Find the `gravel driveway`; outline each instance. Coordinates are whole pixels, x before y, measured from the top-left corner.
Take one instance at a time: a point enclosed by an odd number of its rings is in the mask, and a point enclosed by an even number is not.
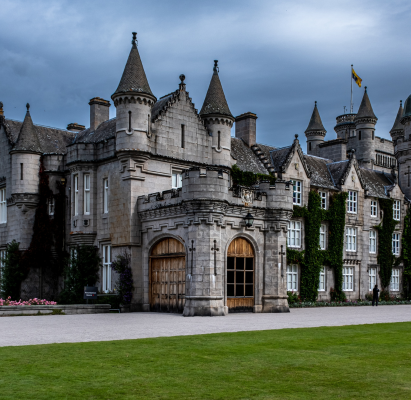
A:
[[[101,341],[171,336],[205,334],[211,333],[310,327],[351,325],[411,321],[411,305],[401,305],[397,306],[318,308],[292,309],[290,313],[280,314],[255,314],[251,313],[237,314],[230,314],[224,317],[184,317],[180,315],[172,314],[149,313],[101,314],[54,316],[32,316],[6,317],[0,318],[0,346],[13,346],[55,343]]]

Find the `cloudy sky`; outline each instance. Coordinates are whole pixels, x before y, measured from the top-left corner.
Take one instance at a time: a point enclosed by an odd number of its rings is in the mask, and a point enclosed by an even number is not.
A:
[[[316,99],[327,134],[326,139],[335,139],[335,117],[344,113],[344,106],[350,107],[350,67],[351,63],[367,88],[377,118],[377,135],[388,138],[401,99],[405,100],[411,92],[411,53],[409,47],[411,1],[301,1],[225,0],[201,2],[179,0],[135,1],[33,1],[1,0],[0,49],[0,99],[4,104],[5,117],[21,120],[24,116],[26,102],[30,102],[34,123],[63,128],[69,123],[76,122],[89,126],[89,99],[96,96],[109,99],[119,82],[131,45],[131,31],[138,31],[138,46],[151,89],[157,98],[177,89],[180,73],[186,74],[187,88],[197,108],[201,108],[211,76],[214,58],[219,60],[220,76],[231,111],[235,116],[248,111],[255,112],[259,118],[257,122],[257,140],[261,143],[284,146],[290,143],[297,132],[305,146],[305,132]],[[364,89],[354,86],[354,112],[358,109]],[[112,105],[110,117],[115,117],[115,109]]]

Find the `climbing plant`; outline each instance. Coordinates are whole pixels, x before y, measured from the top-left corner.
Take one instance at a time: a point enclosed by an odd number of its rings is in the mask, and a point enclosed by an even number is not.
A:
[[[404,289],[404,295],[407,299],[411,299],[411,209],[409,208],[405,217],[404,222],[404,228],[402,238],[402,259],[404,267],[403,277],[404,277],[403,287]]]
[[[21,252],[19,248],[19,243],[14,240],[12,242],[7,244],[5,257],[1,260],[3,265],[1,273],[0,290],[0,297],[6,298],[10,296],[14,300],[20,300],[20,291],[21,283],[27,275],[27,271],[23,266],[21,262]]]
[[[384,291],[388,289],[390,283],[392,271],[396,258],[392,251],[392,237],[397,223],[393,218],[393,199],[379,199],[380,208],[383,212],[383,218],[380,224],[375,227],[378,232],[378,254],[377,258],[380,267],[379,272],[382,287]]]
[[[315,301],[318,296],[319,276],[321,268],[326,264],[330,266],[334,271],[335,283],[335,288],[333,288],[333,298],[336,300],[342,300],[346,297],[342,291],[342,275],[343,257],[346,203],[347,193],[343,192],[330,195],[330,206],[328,210],[321,209],[321,199],[317,191],[312,190],[309,194],[308,206],[304,207],[294,206],[293,213],[293,218],[305,218],[304,228],[305,232],[305,250],[303,251],[287,248],[287,263],[299,263],[301,267],[301,285],[300,292],[301,298],[311,301]],[[320,250],[319,244],[321,221],[329,221],[328,250]]]
[[[119,278],[117,282],[116,287],[117,292],[121,304],[130,304],[134,288],[132,275],[131,264],[131,257],[129,253],[125,252],[117,256],[115,261],[111,265],[112,269],[119,274]]]
[[[276,179],[275,177],[271,175],[258,173],[254,173],[249,171],[243,171],[235,164],[232,168],[231,175],[233,182],[233,186],[239,185],[244,186],[252,186],[260,181],[267,180],[272,184],[274,184]]]

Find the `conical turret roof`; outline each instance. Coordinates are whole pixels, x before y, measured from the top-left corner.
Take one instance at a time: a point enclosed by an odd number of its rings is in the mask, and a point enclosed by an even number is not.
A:
[[[398,112],[393,126],[390,132],[391,133],[397,131],[402,131],[403,129],[403,125],[401,124],[401,120],[403,113],[402,99],[400,102],[400,106]]]
[[[327,132],[326,131],[323,125],[317,106],[317,101],[315,101],[315,104],[313,112],[308,126],[305,132],[305,133],[314,132],[321,132],[325,134]]]
[[[12,150],[15,151],[24,151],[38,153],[42,153],[40,144],[29,110],[30,106],[27,102],[27,110],[26,115],[24,120],[16,143]]]
[[[234,119],[228,106],[222,86],[219,78],[218,71],[218,61],[215,59],[214,64],[213,73],[209,87],[202,107],[200,112],[200,116],[215,115],[223,115],[228,116]]]
[[[409,117],[411,117],[411,94],[406,100],[404,106],[404,108],[402,118]]]
[[[367,118],[378,119],[375,115],[372,108],[368,95],[367,91],[367,87],[365,87],[365,90],[362,101],[359,108],[358,112],[355,118],[357,120],[363,118]]]
[[[136,35],[137,35],[134,31],[133,34],[132,47],[121,79],[117,89],[112,97],[117,94],[121,93],[132,92],[138,92],[147,94],[155,97],[152,92],[148,83],[147,79],[141,60],[137,47],[136,40]]]

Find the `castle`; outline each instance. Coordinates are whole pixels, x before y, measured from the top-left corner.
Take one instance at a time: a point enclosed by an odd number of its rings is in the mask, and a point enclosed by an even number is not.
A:
[[[379,280],[377,225],[383,219],[378,199],[394,199],[394,217],[398,222],[392,240],[393,254],[400,255],[404,219],[411,197],[410,177],[411,155],[411,95],[400,108],[391,131],[392,141],[375,136],[376,118],[366,89],[358,113],[339,115],[335,128],[337,139],[324,141],[326,133],[316,103],[306,131],[308,155],[303,153],[297,135],[289,147],[277,148],[257,143],[256,128],[257,115],[249,112],[233,117],[220,82],[216,60],[202,109],[198,113],[186,89],[185,78],[182,74],[177,90],[158,99],[151,91],[133,34],[132,47],[119,84],[111,98],[117,117],[109,119],[110,101],[97,97],[90,100],[90,128],[72,122],[65,130],[36,125],[32,120],[29,105],[23,122],[8,119],[0,102],[0,250],[3,257],[7,243],[15,239],[27,250],[32,236],[35,210],[38,203],[39,169],[41,159],[49,179],[49,186],[55,195],[63,187],[67,199],[65,222],[65,249],[69,250],[80,243],[98,246],[103,261],[98,285],[101,292],[113,291],[116,277],[110,265],[115,256],[126,250],[130,254],[135,288],[132,304],[132,310],[180,312],[187,316],[202,315],[224,315],[234,311],[288,312],[287,291],[299,291],[301,270],[298,264],[287,263],[285,248],[304,250],[305,244],[304,218],[293,217],[293,207],[307,205],[310,190],[319,191],[323,209],[328,209],[330,196],[335,193],[348,192],[343,263],[343,291],[349,299],[363,298]],[[233,186],[231,170],[234,164],[244,171],[275,176],[275,185],[265,181],[251,187]],[[319,299],[328,299],[335,284],[333,271],[324,265],[318,278]],[[22,287],[23,298],[44,295],[40,278],[33,270]],[[393,269],[390,288],[391,293],[401,293],[403,280],[401,264]],[[328,222],[321,225],[319,247],[326,250],[329,240]],[[49,215],[53,218],[55,200],[49,198]],[[230,136],[235,123],[235,137]]]

